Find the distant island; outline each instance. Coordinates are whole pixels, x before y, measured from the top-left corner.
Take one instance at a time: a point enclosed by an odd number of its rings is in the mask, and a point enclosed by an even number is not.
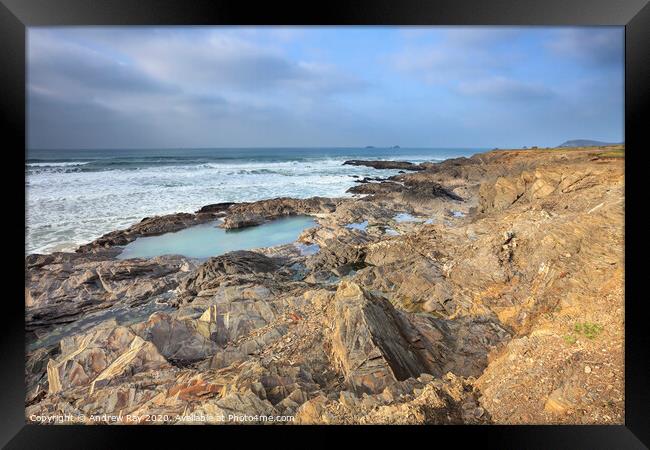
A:
[[[566,141],[557,147],[587,147],[602,146],[619,145],[622,143],[611,143],[592,140],[579,139],[577,140],[570,140]]]

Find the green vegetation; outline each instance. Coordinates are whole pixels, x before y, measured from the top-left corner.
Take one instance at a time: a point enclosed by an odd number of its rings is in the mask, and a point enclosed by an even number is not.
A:
[[[566,335],[563,337],[566,343],[567,342],[569,344],[575,344],[577,340],[577,339],[575,336],[571,335]]]
[[[552,152],[594,151],[595,150],[602,149],[602,153],[598,153],[598,156],[609,157],[624,157],[625,146],[619,145],[609,145],[607,146],[587,146],[565,147],[540,148],[537,150],[542,150]]]
[[[593,339],[599,335],[602,330],[602,326],[596,323],[583,322],[585,323],[576,323],[574,326],[574,331],[579,334],[581,334],[589,339]]]
[[[575,336],[573,333],[569,334],[563,336],[564,341],[571,345],[577,342],[577,335],[583,336],[589,339],[593,339],[597,337],[601,332],[603,328],[600,324],[587,322],[580,323],[579,322],[574,324],[574,330]]]
[[[625,150],[623,149],[616,149],[618,150],[614,150],[606,152],[601,153],[597,156],[607,158],[624,158],[625,156]]]

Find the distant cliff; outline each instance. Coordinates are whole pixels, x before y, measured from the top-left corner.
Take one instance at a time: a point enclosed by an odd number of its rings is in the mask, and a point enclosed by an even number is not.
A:
[[[569,140],[559,145],[558,147],[586,147],[601,146],[620,145],[620,143],[611,143],[592,140],[579,139],[577,140]]]

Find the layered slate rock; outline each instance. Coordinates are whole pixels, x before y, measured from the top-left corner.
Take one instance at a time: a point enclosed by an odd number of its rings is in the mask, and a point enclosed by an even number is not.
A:
[[[457,321],[438,319],[434,317],[409,314],[396,310],[388,300],[365,290],[354,282],[342,281],[335,295],[331,338],[333,359],[340,367],[352,389],[358,393],[377,393],[396,382],[426,374],[432,374],[439,377],[449,372],[465,376],[478,376],[487,364],[487,354],[500,343],[509,339],[509,333],[492,318],[468,318]]]
[[[265,326],[275,318],[274,308],[268,302],[246,299],[238,299],[233,301],[210,306],[198,320],[201,326],[205,328],[205,332],[219,345],[224,346],[240,337],[248,334],[253,330]]]
[[[259,214],[248,212],[242,213],[233,213],[227,216],[219,226],[223,228],[229,229],[233,229],[242,228],[260,225],[266,221],[265,217]]]
[[[479,403],[479,392],[473,390],[471,384],[465,380],[452,374],[448,374],[440,380],[427,375],[397,383],[378,394],[358,396],[348,391],[341,392],[338,398],[332,399],[321,395],[313,398],[303,404],[297,411],[296,420],[297,424],[378,424],[393,425],[452,424],[490,424],[490,417]]]
[[[277,198],[248,203],[238,203],[230,207],[227,215],[220,226],[229,229],[240,228],[258,225],[268,220],[289,216],[302,215],[315,215],[334,212],[340,200],[321,197],[313,197],[305,199],[285,198]]]
[[[307,267],[313,270],[330,270],[340,268],[346,266],[350,269],[363,267],[366,253],[365,246],[356,244],[352,242],[345,242],[341,239],[337,240],[331,240],[315,255],[307,260]]]
[[[182,365],[205,359],[215,353],[217,347],[208,334],[202,331],[196,322],[191,320],[177,320],[167,313],[153,313],[147,321],[136,324],[132,327],[133,331],[141,337],[153,343],[161,354],[168,360]]]
[[[338,289],[335,299],[332,338],[331,336],[333,358],[340,367],[354,391],[360,393],[366,392],[377,393],[393,382],[416,376],[431,371],[406,338],[402,329],[407,325],[387,300],[364,291],[356,284],[342,281]]]
[[[272,272],[278,269],[278,266],[273,259],[256,252],[248,251],[234,251],[212,258],[200,265],[196,272],[183,283],[182,287],[187,293],[195,295],[203,290],[214,289],[219,287],[223,277],[229,275],[242,275],[266,273]]]
[[[346,190],[346,192],[354,194],[360,194],[377,195],[401,192],[404,188],[404,185],[391,181],[381,181],[383,182],[367,183],[354,186]]]
[[[96,321],[104,321],[99,317],[109,309],[115,311],[120,309],[127,315],[138,307],[164,308],[164,304],[157,305],[156,301],[168,296],[170,291],[176,288],[194,267],[194,263],[183,257],[175,256],[163,256],[150,259],[116,260],[100,254],[56,253],[51,255],[32,255],[26,258],[25,297],[26,309],[25,320],[28,333],[28,343],[33,343],[37,339],[47,341],[58,332],[57,326],[77,323],[83,319],[85,329]],[[91,314],[99,318],[95,320]]]
[[[93,392],[96,387],[108,385],[114,379],[131,376],[136,373],[169,368],[169,364],[152,343],[146,341],[127,328],[110,324],[96,328],[93,332],[62,339],[60,346],[61,355],[55,359],[49,360],[47,367],[49,393],[53,394],[69,388],[84,386],[90,386],[89,394]]]
[[[202,207],[196,211],[197,214],[208,213],[223,213],[228,210],[232,206],[236,204],[233,202],[222,202],[220,203],[210,204]]]
[[[602,171],[593,169],[568,172],[561,169],[545,170],[523,171],[517,176],[500,176],[494,182],[482,184],[479,193],[479,207],[482,212],[503,210],[518,202],[529,202],[547,197],[553,194],[566,194],[595,186],[598,182],[598,175],[602,175]]]

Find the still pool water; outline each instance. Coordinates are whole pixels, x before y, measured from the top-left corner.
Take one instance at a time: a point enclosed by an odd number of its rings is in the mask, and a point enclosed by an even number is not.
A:
[[[315,219],[308,216],[295,216],[274,220],[258,226],[232,230],[226,230],[218,227],[216,222],[208,223],[195,226],[176,232],[163,234],[158,236],[141,237],[125,246],[118,259],[141,258],[149,258],[162,255],[181,255],[193,258],[206,258],[237,250],[246,250],[263,247],[267,247],[290,243],[296,240],[303,230],[316,225]]]
[[[351,223],[347,225],[346,224],[346,228],[351,229],[355,229],[361,231],[366,232],[369,224],[368,219],[364,221],[359,223]]]

